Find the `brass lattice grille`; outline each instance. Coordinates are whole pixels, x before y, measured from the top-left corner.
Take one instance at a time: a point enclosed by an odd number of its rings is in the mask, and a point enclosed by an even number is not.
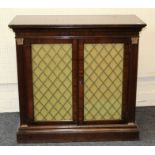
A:
[[[124,44],[119,44],[115,43],[117,44],[85,44],[84,47],[84,119],[87,120],[114,120],[121,119],[122,103],[122,90],[123,64],[123,60]]]
[[[34,116],[35,120],[48,121],[70,120],[72,120],[72,44],[32,44],[32,65],[33,83],[34,105]]]

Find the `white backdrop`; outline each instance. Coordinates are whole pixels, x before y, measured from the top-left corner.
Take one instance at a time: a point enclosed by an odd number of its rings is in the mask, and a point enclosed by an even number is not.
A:
[[[19,111],[18,106],[17,80],[16,61],[15,45],[14,34],[11,29],[8,28],[8,23],[12,20],[14,16],[19,15],[35,15],[33,14],[39,15],[48,14],[52,15],[53,14],[57,15],[78,14],[94,14],[92,15],[101,14],[134,14],[141,18],[145,22],[147,23],[147,27],[144,29],[140,35],[139,60],[138,82],[137,101],[137,106],[144,106],[155,105],[155,50],[155,13],[155,9],[0,9],[0,112],[4,112]]]

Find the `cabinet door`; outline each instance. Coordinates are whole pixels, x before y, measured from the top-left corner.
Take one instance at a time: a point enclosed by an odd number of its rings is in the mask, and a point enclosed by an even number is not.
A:
[[[75,53],[76,45],[73,46],[73,40],[62,40],[40,39],[28,39],[24,46],[25,53],[26,55],[26,59],[25,66],[27,74],[26,85],[27,89],[28,109],[28,116],[32,123],[37,124],[42,124],[40,123],[47,124],[58,124],[75,123],[77,118],[76,113],[76,93],[75,95],[76,89],[76,82],[77,84],[76,77],[76,60],[72,61],[75,57]]]
[[[107,39],[103,39],[97,40],[85,40],[81,41],[80,46],[80,51],[79,58],[80,62],[79,68],[80,72],[79,77],[79,82],[80,88],[79,90],[80,102],[79,104],[82,110],[80,112],[80,123],[111,123],[120,122],[118,123],[124,122],[126,118],[125,118],[127,113],[125,108],[127,104],[127,94],[125,93],[127,88],[127,81],[128,53],[129,46],[128,39],[113,38]]]

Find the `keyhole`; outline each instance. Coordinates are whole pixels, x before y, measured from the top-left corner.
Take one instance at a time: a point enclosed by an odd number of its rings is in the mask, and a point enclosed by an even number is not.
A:
[[[83,85],[83,79],[81,78],[79,82],[80,85]]]

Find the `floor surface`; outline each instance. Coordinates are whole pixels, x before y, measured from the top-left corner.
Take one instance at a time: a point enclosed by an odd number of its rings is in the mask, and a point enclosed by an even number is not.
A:
[[[141,145],[155,145],[155,106],[153,107],[138,107],[136,110],[136,121],[139,127],[140,131],[140,140],[136,141],[118,141],[98,142],[80,142],[60,143],[46,143],[38,144],[40,143],[34,144],[17,144],[16,139],[16,132],[19,122],[19,113],[1,113],[0,116],[0,145],[14,146],[17,145],[41,145],[46,146],[44,145],[49,145],[56,146],[54,145],[67,146],[90,146],[90,145],[99,146],[105,145],[107,146],[112,145],[116,146],[125,145],[136,145],[134,146]]]

